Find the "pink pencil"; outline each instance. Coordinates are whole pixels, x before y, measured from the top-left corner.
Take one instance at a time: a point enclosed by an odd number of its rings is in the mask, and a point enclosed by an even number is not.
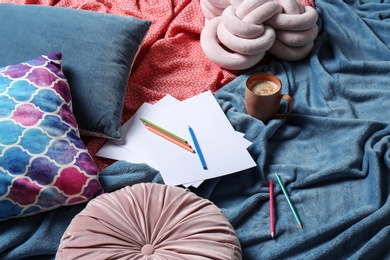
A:
[[[270,230],[272,239],[274,238],[275,234],[275,225],[274,220],[275,222],[274,215],[274,199],[273,184],[272,180],[269,180],[269,188],[270,206]]]

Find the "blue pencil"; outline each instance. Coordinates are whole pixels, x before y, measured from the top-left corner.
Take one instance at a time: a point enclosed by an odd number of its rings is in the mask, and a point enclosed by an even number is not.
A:
[[[207,169],[207,165],[206,164],[200,148],[196,138],[195,134],[193,130],[189,125],[188,127],[189,131],[195,147],[195,149],[197,153],[203,168],[204,169],[206,170]]]
[[[288,194],[282,181],[280,177],[276,172],[275,175],[285,197],[295,218],[297,222],[299,227],[302,228],[302,224],[300,219]]]

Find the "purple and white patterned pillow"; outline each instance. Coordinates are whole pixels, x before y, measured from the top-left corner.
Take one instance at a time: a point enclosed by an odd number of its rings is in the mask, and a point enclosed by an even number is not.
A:
[[[71,94],[69,86],[62,69],[62,54],[57,52],[47,55],[43,55],[27,62],[0,68],[0,220],[15,217],[28,215],[53,209],[65,205],[69,205],[87,201],[101,194],[103,190],[98,180],[98,170],[90,154],[80,138],[78,126],[71,109]]]

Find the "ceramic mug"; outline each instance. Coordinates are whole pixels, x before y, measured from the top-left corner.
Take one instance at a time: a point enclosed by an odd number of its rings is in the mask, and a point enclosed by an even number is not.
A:
[[[290,114],[292,110],[294,105],[293,100],[291,96],[287,94],[281,94],[282,84],[279,78],[271,74],[267,73],[260,73],[252,75],[248,78],[246,82],[245,99],[246,110],[248,114],[256,118],[261,120],[266,124],[270,119],[277,118],[281,118],[285,117]],[[282,98],[288,102],[288,108],[287,112],[282,114],[278,113],[280,105]]]

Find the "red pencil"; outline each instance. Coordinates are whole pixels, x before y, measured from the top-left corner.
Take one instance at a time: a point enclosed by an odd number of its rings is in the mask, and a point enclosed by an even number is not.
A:
[[[272,239],[274,238],[275,234],[275,230],[274,207],[274,199],[273,184],[272,180],[269,180],[269,190],[270,210],[270,230]]]

